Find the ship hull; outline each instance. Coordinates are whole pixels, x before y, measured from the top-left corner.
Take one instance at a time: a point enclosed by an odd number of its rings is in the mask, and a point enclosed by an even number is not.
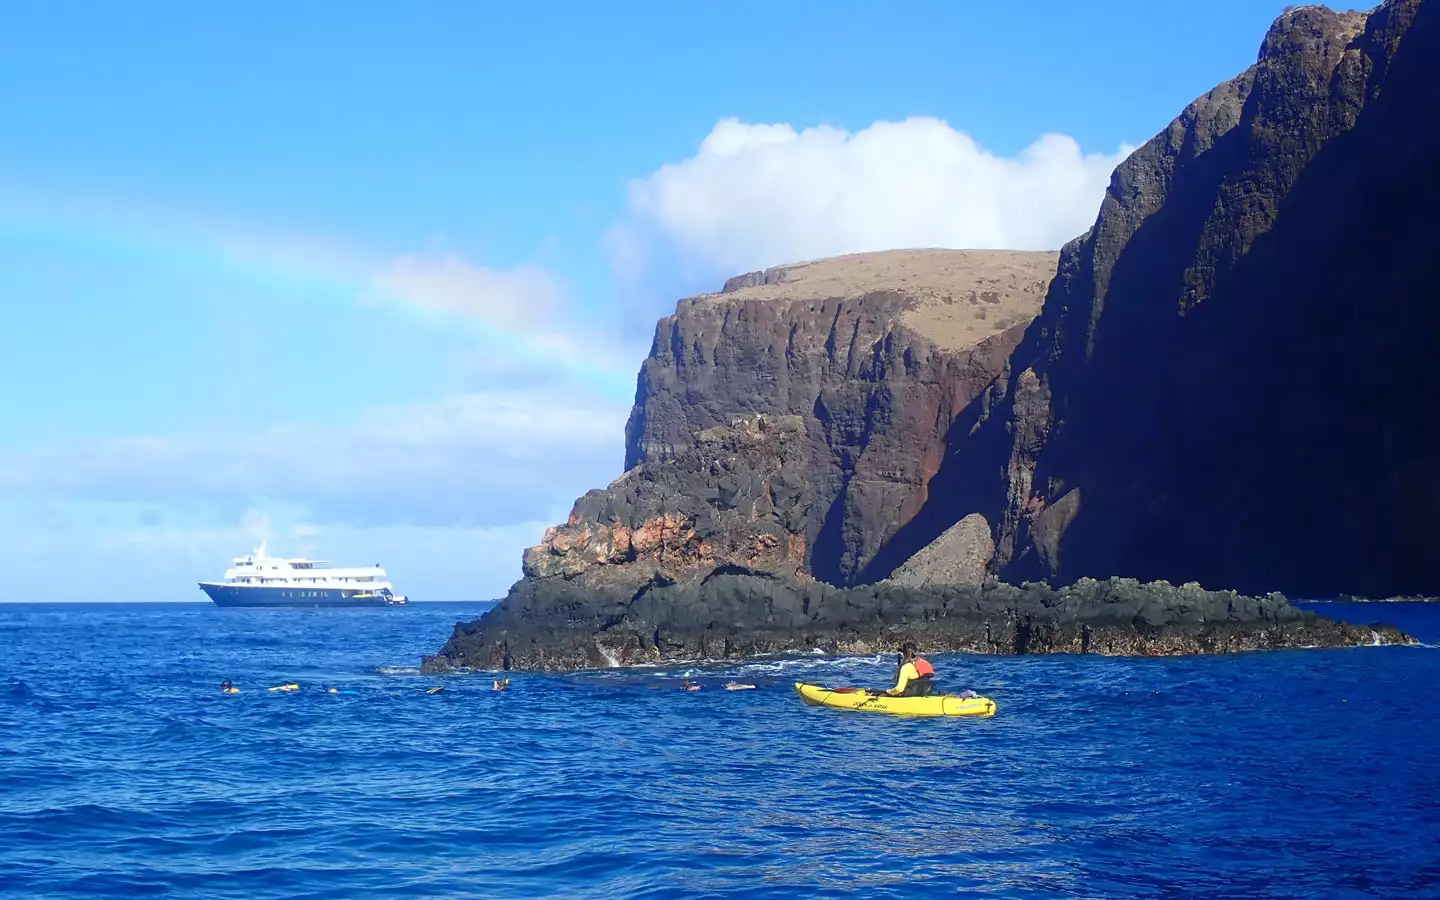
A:
[[[388,602],[381,596],[356,596],[360,591],[330,588],[300,589],[289,587],[279,587],[201,583],[200,587],[217,606],[226,607],[379,607],[403,605],[403,603]]]

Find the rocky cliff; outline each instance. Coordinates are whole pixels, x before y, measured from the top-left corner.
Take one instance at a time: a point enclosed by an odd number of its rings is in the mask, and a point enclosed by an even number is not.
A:
[[[719,293],[680,300],[674,315],[661,320],[639,378],[636,403],[627,426],[627,473],[608,488],[581,497],[567,522],[526,553],[526,575],[576,575],[592,565],[606,566],[595,578],[629,578],[614,565],[654,564],[675,573],[723,563],[782,570],[838,584],[850,583],[927,501],[929,481],[946,455],[951,423],[999,374],[1025,327],[1039,310],[1057,255],[1039,252],[919,250],[863,254],[770,269],[731,279]]]
[[[1157,653],[1406,640],[1392,629],[1362,629],[1314,618],[1282,600],[1204,591],[1199,585],[1314,595],[1440,593],[1428,552],[1440,537],[1440,476],[1430,460],[1440,429],[1433,359],[1440,319],[1440,0],[1391,0],[1367,15],[1309,6],[1286,11],[1266,34],[1255,66],[1207,94],[1117,168],[1093,228],[1053,255],[909,250],[783,267],[733,278],[720,293],[685,300],[658,327],[627,429],[627,472],[605,490],[593,491],[525,557],[525,577],[494,612],[456,633],[427,666],[550,668],[817,647],[869,650],[905,635],[927,649]],[[983,574],[1068,585],[975,583]]]
[[[1392,0],[1368,15],[1308,6],[1285,12],[1264,37],[1257,65],[1207,94],[1117,168],[1092,230],[1065,247],[1041,315],[1030,327],[997,385],[960,417],[947,459],[929,492],[934,501],[891,546],[901,560],[966,514],[983,513],[998,536],[995,569],[1008,580],[1116,574],[1304,594],[1438,592],[1440,572],[1429,560],[1440,536],[1440,470],[1432,464],[1440,432],[1440,385],[1433,360],[1440,335],[1440,15],[1436,0]]]

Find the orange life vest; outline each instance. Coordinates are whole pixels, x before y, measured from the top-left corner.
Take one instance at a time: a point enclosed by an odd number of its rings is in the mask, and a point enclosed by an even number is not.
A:
[[[933,676],[935,672],[934,668],[928,661],[918,656],[912,661],[918,677],[926,677]]]

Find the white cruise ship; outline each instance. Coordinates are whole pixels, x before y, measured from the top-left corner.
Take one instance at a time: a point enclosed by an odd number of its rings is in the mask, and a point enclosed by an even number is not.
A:
[[[298,558],[272,558],[266,553],[266,544],[264,540],[254,554],[233,559],[221,582],[200,582],[199,586],[217,606],[349,607],[360,606],[398,606],[407,604],[406,597],[394,593],[386,572],[381,566],[332,568],[327,561]]]

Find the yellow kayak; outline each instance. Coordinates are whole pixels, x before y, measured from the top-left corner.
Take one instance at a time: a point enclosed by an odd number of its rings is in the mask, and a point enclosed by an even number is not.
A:
[[[988,717],[994,715],[997,706],[991,699],[983,697],[963,698],[957,696],[938,694],[916,697],[892,697],[882,693],[873,694],[863,689],[847,688],[830,688],[795,682],[796,693],[808,704],[833,708],[875,712],[905,716],[969,716]]]

